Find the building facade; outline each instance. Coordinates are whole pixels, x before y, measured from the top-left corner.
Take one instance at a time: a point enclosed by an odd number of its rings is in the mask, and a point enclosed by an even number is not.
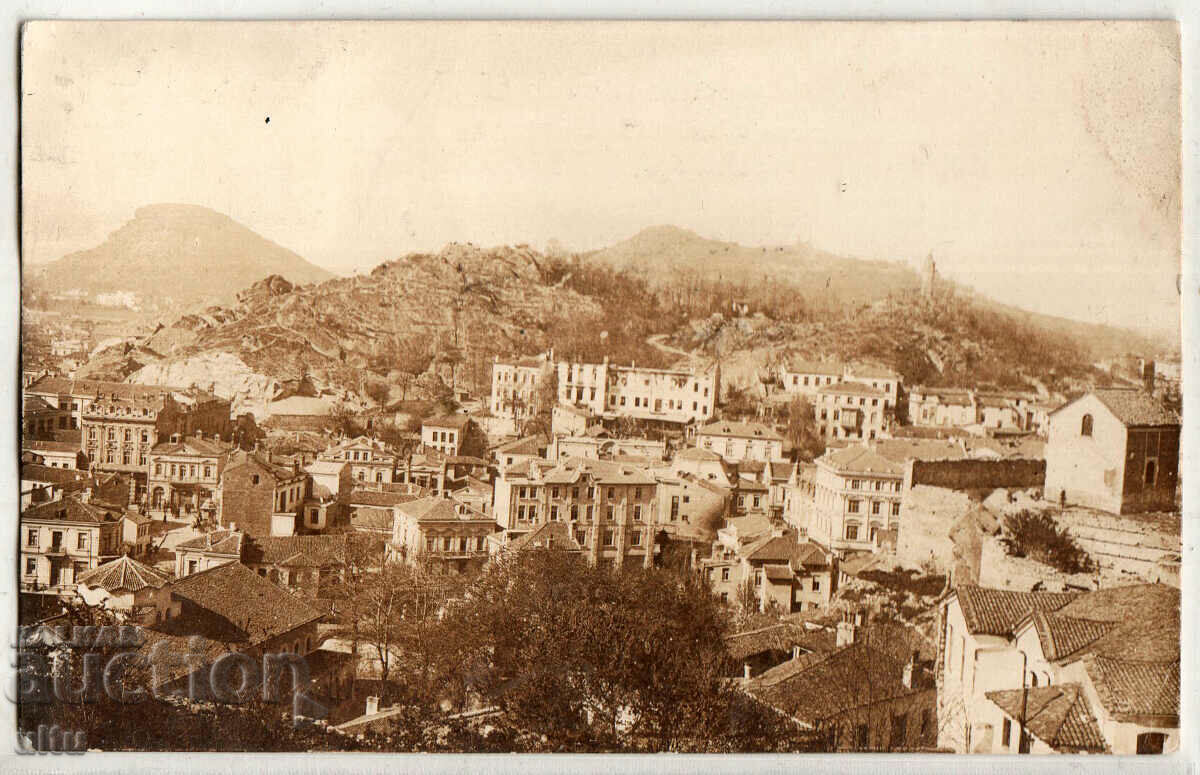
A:
[[[764,462],[783,461],[783,436],[761,423],[749,422],[717,421],[700,427],[696,432],[696,446],[720,454],[727,462],[734,462],[744,460],[754,460]]]
[[[582,407],[594,414],[607,418],[622,417],[680,425],[707,420],[713,416],[720,392],[720,368],[714,365],[707,369],[668,370],[610,364],[606,361],[596,364],[559,362],[558,367],[558,399],[560,403]]]
[[[889,396],[882,390],[856,381],[843,381],[820,388],[813,406],[815,422],[820,433],[828,439],[869,440],[888,436],[894,415]]]
[[[816,466],[810,515],[806,528],[807,536],[828,548],[836,550],[877,550],[885,530],[899,531],[904,466],[866,447],[856,445],[841,449],[828,451],[814,462]]]
[[[67,497],[28,508],[20,515],[20,582],[22,591],[72,596],[81,576],[119,553],[122,535],[121,510],[90,502],[90,493],[86,492],[81,496]]]
[[[346,439],[330,447],[318,455],[317,460],[321,462],[334,463],[345,463],[349,466],[351,479],[357,482],[367,482],[377,484],[387,484],[393,482],[398,458],[382,442],[362,436],[351,439]]]

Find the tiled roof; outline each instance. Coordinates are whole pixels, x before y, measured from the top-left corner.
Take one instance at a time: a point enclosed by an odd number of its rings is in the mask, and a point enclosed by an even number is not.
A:
[[[257,537],[250,537],[245,543],[242,554],[242,562],[248,563],[300,567],[325,567],[343,563],[346,557],[347,541],[345,534],[336,535],[300,535]]]
[[[398,505],[397,509],[402,515],[406,515],[415,519],[419,522],[478,521],[493,521],[492,518],[473,510],[469,514],[463,515],[459,513],[453,502],[445,498],[433,496]]]
[[[470,418],[466,415],[458,415],[434,417],[426,418],[422,423],[423,426],[432,427],[458,429],[462,429],[470,422]]]
[[[1061,608],[1077,597],[1079,593],[1024,592],[1012,590],[996,589],[966,584],[957,586],[955,591],[968,629],[971,633],[1006,636],[1012,633],[1013,629],[1027,614],[1037,610],[1053,611]]]
[[[151,449],[151,453],[157,455],[187,455],[209,457],[215,457],[230,451],[230,446],[215,441],[193,437],[184,437],[178,442],[167,441],[158,443]]]
[[[858,378],[899,379],[900,375],[889,368],[872,364],[852,364],[849,368],[849,372],[852,377]]]
[[[1098,639],[1112,629],[1116,624],[1109,622],[1099,622],[1065,616],[1053,612],[1037,611],[1032,614],[1032,621],[1039,639],[1044,656],[1047,660],[1054,661],[1071,655]]]
[[[697,435],[704,435],[739,438],[773,440],[782,441],[782,436],[763,424],[751,422],[717,421],[697,429]]]
[[[1178,717],[1180,706],[1180,662],[1142,662],[1121,660],[1089,655],[1082,660],[1101,703],[1110,714],[1119,719],[1131,716],[1157,716]]]
[[[49,440],[29,439],[23,441],[23,448],[35,451],[55,452],[66,453],[76,453],[80,451],[80,445],[76,443],[61,441]]]
[[[986,692],[986,696],[1011,718],[1019,722],[1022,718],[1022,705],[1024,702],[1024,723],[1028,732],[1059,752],[1108,752],[1108,747],[1094,714],[1079,684],[1067,683],[1062,685]]]
[[[26,463],[21,466],[20,473],[20,478],[26,481],[43,482],[55,484],[62,484],[80,481],[87,479],[87,475],[79,470],[50,467],[33,463]]]
[[[226,622],[250,643],[258,643],[317,619],[321,614],[297,596],[276,584],[262,577],[239,562],[231,562],[190,575],[176,581],[172,588],[172,595],[192,603]]]
[[[727,519],[726,526],[735,529],[740,542],[761,535],[772,530],[771,521],[763,514],[752,514],[746,516]]]
[[[1093,631],[1103,624],[1109,625],[1109,629],[1089,643],[1081,644],[1077,649],[1109,658],[1137,661],[1171,661],[1179,658],[1181,594],[1179,589],[1164,584],[1139,584],[1095,590],[1082,594],[1055,612],[1059,617],[1088,622]],[[1077,623],[1073,626],[1078,630],[1087,625]]]
[[[771,461],[769,465],[770,469],[770,475],[773,480],[786,480],[790,478],[794,467],[793,464],[785,461]]]
[[[255,452],[247,452],[240,450],[233,450],[231,454],[225,470],[228,472],[241,466],[248,465],[254,465],[264,470],[278,481],[286,481],[304,475],[302,471],[298,473],[290,466],[280,464],[268,459],[265,455]]]
[[[148,587],[158,589],[170,583],[173,579],[170,575],[132,559],[126,555],[101,565],[79,576],[77,582],[92,588],[102,588],[111,593],[120,591],[125,592],[135,592]]]
[[[302,469],[306,472],[313,475],[322,475],[339,474],[349,462],[344,460],[335,461],[331,460],[322,460],[318,459],[311,462]]]
[[[1165,407],[1146,392],[1138,389],[1110,389],[1095,389],[1093,393],[1125,426],[1151,426],[1180,425],[1179,417]]]
[[[887,395],[886,391],[862,383],[850,381],[845,381],[823,386],[817,391],[822,394],[832,394],[845,395],[849,394],[876,397],[883,397]]]
[[[935,439],[895,438],[878,440],[873,444],[873,449],[881,455],[897,463],[905,463],[911,459],[926,461],[961,460],[968,457],[962,445],[955,441]]]
[[[505,443],[496,448],[496,452],[500,454],[527,455],[537,456],[547,445],[547,441],[544,436],[538,435],[532,435]]]
[[[829,653],[835,649],[836,636],[833,631],[826,629],[811,630],[801,625],[784,622],[766,627],[727,635],[724,640],[730,656],[737,661],[769,650],[789,651],[795,646],[800,646],[804,652]]]
[[[98,394],[110,395],[115,394],[121,399],[156,397],[173,392],[183,392],[183,388],[92,380],[74,380],[58,377],[46,376],[26,388],[26,393],[35,393],[69,395],[81,397],[94,397]]]
[[[391,508],[369,507],[360,507],[355,509],[351,515],[351,525],[355,530],[390,531],[393,526],[394,515]]]
[[[544,548],[575,552],[581,551],[581,547],[566,524],[558,522],[547,522],[536,527],[531,531],[515,539],[507,545],[510,551],[519,551],[529,548]]]
[[[176,552],[183,550],[197,550],[220,554],[241,556],[244,534],[239,531],[223,530],[215,530],[204,535],[176,544]]]
[[[584,475],[590,475],[597,483],[605,484],[643,485],[651,486],[657,483],[647,470],[634,465],[577,457],[571,457],[545,473],[543,480],[549,484],[573,484],[581,480]]]
[[[396,505],[416,500],[421,496],[417,494],[365,489],[355,489],[344,497],[344,501],[351,506],[365,506],[387,508]]]
[[[830,718],[857,707],[914,693],[912,689],[906,688],[902,681],[903,663],[880,650],[861,642],[847,646],[828,655],[802,655],[795,665],[785,663],[750,681],[746,688],[757,698],[799,720],[810,723]]]
[[[904,474],[904,466],[867,447],[856,444],[839,449],[827,451],[818,461],[828,464],[838,472],[872,474],[883,474],[897,476]]]
[[[691,460],[705,462],[714,462],[722,460],[721,456],[711,451],[700,448],[691,447],[682,450],[677,453],[676,458],[680,460]]]
[[[77,523],[89,523],[100,524],[116,522],[122,517],[122,511],[90,503],[84,503],[74,497],[66,497],[31,507],[21,515],[21,520],[48,520]]]
[[[936,398],[940,403],[961,406],[970,406],[973,400],[970,390],[959,388],[930,388],[919,386],[914,388],[909,392],[920,400],[925,400],[929,398]]]

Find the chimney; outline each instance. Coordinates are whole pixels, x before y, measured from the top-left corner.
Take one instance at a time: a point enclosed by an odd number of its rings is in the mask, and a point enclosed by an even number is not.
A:
[[[80,493],[79,498],[80,502],[85,504],[90,503],[92,494],[92,490],[89,486],[88,488],[86,488]]]
[[[1142,376],[1146,391],[1152,395],[1155,388],[1155,376],[1156,368],[1154,360],[1144,360],[1142,368]]]
[[[198,439],[202,440],[204,437],[204,433],[201,428],[197,428],[194,435]]]
[[[802,651],[800,645],[793,645],[792,650],[792,659],[798,659],[801,655]]]
[[[751,680],[751,665],[748,663],[743,663],[743,676],[746,681]]]
[[[379,712],[379,696],[366,696],[365,713],[367,715],[373,715]]]

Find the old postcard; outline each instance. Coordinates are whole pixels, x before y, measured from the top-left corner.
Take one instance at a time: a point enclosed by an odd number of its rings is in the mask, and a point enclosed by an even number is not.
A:
[[[30,22],[21,39],[21,370],[17,746],[22,752],[201,752],[1171,754],[1181,746],[1181,65],[1176,23],[212,23]]]

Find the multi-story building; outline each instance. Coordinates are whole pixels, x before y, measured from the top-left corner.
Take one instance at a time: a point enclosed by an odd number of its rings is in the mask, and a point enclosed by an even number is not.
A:
[[[568,525],[587,558],[594,563],[619,566],[629,562],[649,565],[653,562],[655,523],[657,518],[656,481],[647,471],[637,466],[609,461],[571,458],[554,465],[531,463],[526,468],[507,468],[495,482],[494,519],[510,538],[515,538],[546,522],[560,522]]]
[[[258,574],[310,600],[328,597],[330,590],[342,582],[347,559],[347,535],[305,535],[249,537],[241,545],[240,562]]]
[[[155,445],[150,451],[147,477],[148,509],[153,512],[167,511],[179,515],[198,514],[210,520],[216,517],[216,495],[222,472],[230,451],[229,446],[217,440],[206,439],[200,434],[186,437],[173,433],[169,440]]]
[[[1050,428],[1046,448],[1046,495],[1049,500],[1078,504],[1120,514],[1144,511],[1174,511],[1179,477],[1180,419],[1147,393],[1139,390],[1105,389],[1094,391],[1061,407],[1050,415]]]
[[[449,456],[459,456],[470,419],[467,415],[454,415],[450,416],[428,418],[422,423],[421,434],[421,445],[426,450],[434,450]]]
[[[427,497],[398,504],[393,507],[394,515],[392,537],[387,547],[388,557],[394,561],[413,563],[421,559],[437,561],[459,571],[479,566],[487,559],[489,552],[488,537],[496,531],[496,522],[488,515],[442,497]]]
[[[854,445],[843,449],[830,450],[816,460],[812,507],[806,528],[807,536],[824,546],[836,551],[853,550],[877,550],[884,531],[898,531],[904,473],[904,465],[882,455],[868,447]]]
[[[707,420],[713,416],[720,392],[720,369],[716,364],[706,369],[668,370],[610,364],[606,359],[602,364],[592,364],[559,362],[558,367],[558,398],[561,403],[583,407],[595,414],[607,418],[623,417],[679,425]]]
[[[350,468],[350,477],[357,482],[367,482],[377,484],[385,484],[393,482],[397,463],[396,455],[389,450],[386,445],[377,440],[360,436],[352,439],[346,439],[330,447],[317,456],[317,460],[330,463],[347,463]]]
[[[807,540],[798,540],[795,532],[775,530],[747,541],[738,535],[738,530],[722,529],[713,543],[711,556],[701,561],[702,571],[716,593],[726,600],[736,599],[739,590],[748,585],[761,612],[775,607],[783,613],[814,611],[827,608],[834,590],[833,558],[826,550]]]
[[[965,427],[979,422],[978,409],[973,391],[957,388],[932,388],[917,386],[910,390],[908,396],[908,421],[913,425],[927,427]]]
[[[552,352],[536,358],[524,358],[513,361],[502,361],[497,357],[493,362],[490,408],[493,415],[511,419],[516,427],[533,418],[542,408],[541,390],[553,372],[553,357]]]
[[[1149,584],[1076,592],[1032,592],[959,584],[939,606],[937,681],[939,747],[961,753],[1069,753],[1156,754],[1178,750],[1180,694],[1180,591],[1165,585]]]
[[[821,434],[830,439],[869,440],[888,436],[894,414],[888,394],[881,389],[856,381],[844,381],[820,387],[814,406],[815,421]]]
[[[90,490],[78,496],[70,496],[27,508],[20,516],[20,579],[22,591],[55,594],[70,596],[74,594],[79,577],[119,553],[122,535],[122,510],[91,502]]]
[[[761,423],[749,422],[717,421],[703,426],[696,431],[696,446],[719,454],[728,462],[751,460],[766,462],[783,461],[783,436]]]
[[[778,375],[779,382],[785,392],[805,395],[812,399],[816,398],[821,388],[832,386],[844,382],[852,382],[869,386],[884,393],[887,408],[893,409],[898,405],[901,376],[888,368],[872,364],[844,364],[836,362],[793,361],[780,365]]]
[[[246,538],[235,523],[226,529],[211,531],[195,538],[178,543],[175,548],[175,577],[180,578],[220,565],[240,561]]]
[[[288,467],[273,462],[271,455],[238,450],[231,453],[220,478],[220,492],[218,502],[218,521],[223,525],[237,524],[248,534],[255,536],[290,535],[296,532],[297,520],[308,492],[308,477],[300,468],[298,460]]]
[[[78,443],[63,441],[31,439],[22,438],[22,451],[29,451],[43,460],[42,464],[48,467],[74,470],[86,467],[86,459],[81,459],[82,455]]]
[[[598,433],[594,435],[564,436],[555,436],[547,450],[547,458],[552,460],[565,459],[571,457],[584,457],[596,459],[640,458],[651,464],[663,461],[667,454],[666,441],[643,438],[615,438],[606,433]]]

